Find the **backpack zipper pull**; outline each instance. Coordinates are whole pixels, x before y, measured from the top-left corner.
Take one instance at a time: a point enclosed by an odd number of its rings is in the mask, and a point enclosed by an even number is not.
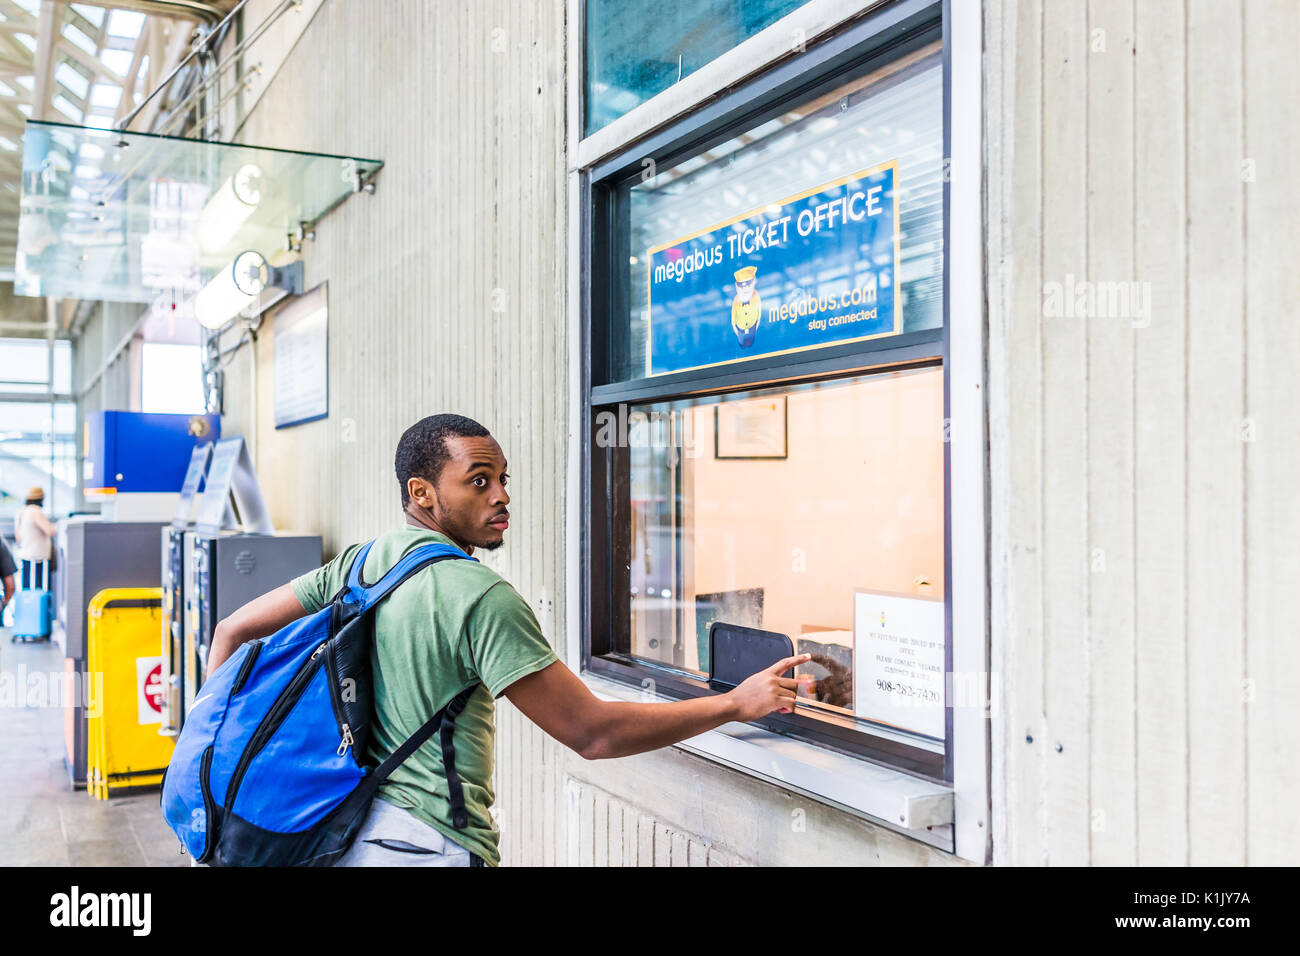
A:
[[[341,757],[345,755],[348,749],[354,742],[349,725],[345,722],[342,727],[342,738],[339,747],[336,751],[336,756]]]

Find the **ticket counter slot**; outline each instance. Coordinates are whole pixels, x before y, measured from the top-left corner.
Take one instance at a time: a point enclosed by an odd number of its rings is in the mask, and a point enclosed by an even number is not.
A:
[[[716,621],[710,626],[709,685],[716,690],[728,690],[738,685],[751,675],[772,665],[782,659],[794,654],[792,640],[784,634]],[[794,676],[791,670],[782,676]]]

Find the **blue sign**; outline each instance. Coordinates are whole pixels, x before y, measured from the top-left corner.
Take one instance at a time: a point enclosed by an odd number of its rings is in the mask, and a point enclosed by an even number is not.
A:
[[[896,295],[899,254],[899,213],[896,194],[897,161],[851,175],[649,250],[647,374],[654,375],[900,333],[902,307]]]

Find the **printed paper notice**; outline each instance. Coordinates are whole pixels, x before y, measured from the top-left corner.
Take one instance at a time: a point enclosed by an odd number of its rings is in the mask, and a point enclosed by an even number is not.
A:
[[[857,716],[941,740],[945,735],[945,608],[942,600],[860,591],[855,593],[855,654],[854,669],[855,709]]]

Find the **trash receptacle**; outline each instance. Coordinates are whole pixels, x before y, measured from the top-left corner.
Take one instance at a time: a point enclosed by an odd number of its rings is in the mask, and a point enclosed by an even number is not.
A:
[[[86,709],[88,751],[87,792],[94,797],[107,800],[111,793],[158,786],[172,754],[173,739],[159,734],[164,686],[158,637],[161,625],[162,588],[108,588],[95,594],[87,606],[87,678],[90,683],[90,701]]]

